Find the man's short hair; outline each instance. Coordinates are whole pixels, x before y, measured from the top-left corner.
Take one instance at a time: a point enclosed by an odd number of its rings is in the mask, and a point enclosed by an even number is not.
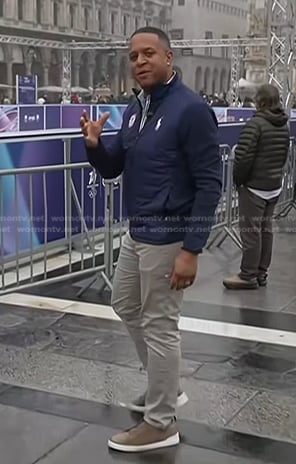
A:
[[[257,105],[260,109],[264,108],[272,110],[276,110],[281,109],[282,105],[281,104],[280,94],[278,88],[271,84],[265,84],[261,86],[260,86],[257,92],[256,97],[256,101]]]
[[[146,26],[138,29],[132,34],[131,39],[135,36],[141,33],[148,33],[152,34],[157,35],[160,40],[170,49],[171,47],[170,40],[167,34],[161,29],[154,27],[150,26]]]

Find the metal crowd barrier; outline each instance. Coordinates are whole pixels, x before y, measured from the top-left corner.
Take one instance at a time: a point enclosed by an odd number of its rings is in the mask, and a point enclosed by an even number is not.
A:
[[[236,227],[239,221],[239,210],[238,191],[233,181],[233,170],[235,155],[236,145],[230,150],[230,154],[225,161],[222,155],[223,163],[223,173],[227,171],[225,213],[220,221],[220,215],[216,216],[217,221],[212,230],[218,233],[209,240],[207,247],[209,249],[214,245],[219,248],[228,236],[240,248],[242,248],[241,240]],[[277,204],[274,219],[280,219],[286,217],[292,209],[296,209],[296,139],[291,136],[288,158],[284,169],[282,191]],[[223,191],[221,200],[218,207],[218,212],[224,209],[224,195],[225,181],[223,181]]]
[[[228,145],[220,145],[220,154],[222,161],[222,194],[216,212],[215,225],[214,223],[213,230],[214,230],[223,226],[226,226],[227,222],[227,211],[226,207],[227,203],[227,193],[228,171],[228,162],[231,155],[231,147]]]
[[[236,190],[233,183],[233,170],[234,152],[235,146],[233,149],[228,145],[220,145],[220,152],[222,160],[222,170],[223,174],[222,179],[222,193],[216,212],[216,218],[215,223],[212,229],[212,233],[207,245],[207,249],[210,249],[214,244],[219,247],[223,243],[227,236],[230,236],[235,243],[240,247],[240,240],[236,231],[233,227],[238,218],[238,199]]]
[[[98,181],[96,172],[91,169],[89,163],[70,163],[71,144],[68,139],[64,139],[65,164],[28,168],[0,170],[0,223],[1,293],[6,293],[16,288],[21,289],[39,285],[43,282],[61,281],[74,277],[96,274],[87,285],[78,292],[79,297],[99,278],[101,290],[106,287],[112,290],[112,280],[115,264],[114,249],[119,249],[126,229],[123,213],[123,199],[121,178],[107,181]],[[228,145],[221,145],[220,149],[223,165],[223,178],[222,195],[216,213],[216,220],[207,248],[221,245],[229,236],[237,246],[241,248],[241,242],[236,227],[239,218],[238,203],[238,193],[233,182],[233,167],[235,148]],[[65,226],[65,237],[49,243],[48,236],[52,223],[48,208],[48,198],[51,193],[48,187],[48,178],[53,173],[60,173],[63,183],[55,185],[62,202],[64,196]],[[291,139],[289,155],[284,176],[283,190],[278,205],[286,215],[295,204],[296,154],[295,139]],[[35,247],[34,242],[34,180],[38,176],[42,178],[42,187],[39,194],[42,199],[44,220],[42,232],[42,245]],[[21,178],[25,180],[29,201],[27,224],[29,231],[29,245],[26,250],[21,250],[23,227],[18,218],[21,207],[21,198],[19,190],[19,182]],[[13,202],[15,214],[15,222],[9,231],[5,222],[5,205],[9,201],[5,196],[4,184],[7,179],[13,183],[14,197]],[[104,202],[103,225],[98,228],[96,214],[98,203],[97,189],[104,188]],[[15,243],[15,255],[11,257],[5,254],[5,237],[11,237]],[[84,203],[86,191],[91,202],[91,218],[86,218]],[[115,209],[114,196],[117,189],[119,193],[119,220],[115,222]],[[74,205],[76,209],[79,224],[73,225],[72,214]],[[85,170],[92,172],[88,185],[85,180]],[[74,184],[78,175],[80,179],[80,192]],[[50,270],[50,262],[54,268]]]
[[[122,179],[120,178],[112,180],[107,180],[103,179],[102,182],[105,188],[105,198],[104,205],[105,203],[104,226],[104,264],[97,275],[90,280],[76,295],[80,298],[96,281],[100,279],[98,291],[100,293],[106,287],[110,290],[112,290],[112,281],[114,270],[114,192],[115,185],[120,185],[120,218],[119,241],[119,249],[122,243],[123,221],[122,208],[123,204]]]
[[[289,214],[292,209],[296,210],[296,140],[293,136],[290,140],[290,145],[289,154],[287,162],[285,169],[283,181],[283,189],[278,202],[277,207],[277,214],[275,215],[275,219],[279,219],[284,218]]]
[[[124,225],[122,215],[122,191],[120,179],[105,182],[104,197],[104,226],[99,228],[96,225],[97,196],[94,191],[98,184],[91,186],[93,193],[90,197],[92,204],[92,224],[88,227],[84,209],[84,200],[86,188],[85,177],[85,170],[90,171],[89,163],[76,163],[70,164],[28,168],[12,169],[0,171],[0,214],[1,286],[2,290],[19,287],[21,282],[25,282],[22,288],[48,280],[57,268],[62,269],[62,274],[50,280],[63,280],[72,275],[82,275],[90,273],[96,266],[105,283],[110,286],[110,279],[113,273],[113,247],[114,235],[119,241],[118,246],[120,248]],[[54,187],[59,191],[54,194],[62,199],[65,192],[65,201],[67,205],[64,225],[57,221],[53,222],[48,211],[48,198],[51,192],[48,186],[48,179],[51,173],[60,173],[64,175],[65,182]],[[42,197],[43,213],[41,226],[34,224],[34,184],[37,176],[42,178],[42,190],[38,193]],[[5,222],[4,203],[10,201],[5,197],[4,190],[5,179],[11,181],[14,187],[14,196],[13,200],[15,215]],[[22,218],[20,208],[22,202],[19,187],[20,178],[27,184],[29,199],[28,218]],[[120,216],[118,224],[114,224],[114,192],[115,188],[120,189]],[[65,238],[49,243],[47,234],[65,230]],[[5,239],[13,240],[15,252],[12,256],[5,256]],[[20,251],[23,233],[29,234],[28,249]],[[97,267],[98,256],[102,255],[103,247],[99,244],[103,239],[104,245],[104,261],[102,265]],[[78,192],[73,179],[76,172],[80,177],[80,192]],[[78,214],[73,226],[72,217],[72,199]],[[42,244],[38,246],[34,245],[34,236],[36,232],[42,239]],[[47,267],[50,259],[55,263],[55,268],[51,270]],[[96,178],[95,171],[92,178]]]

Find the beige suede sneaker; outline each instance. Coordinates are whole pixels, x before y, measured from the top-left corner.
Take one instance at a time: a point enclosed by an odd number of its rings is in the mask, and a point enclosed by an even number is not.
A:
[[[234,275],[234,276],[224,279],[223,284],[227,289],[232,290],[253,290],[258,288],[259,286],[257,279],[247,280],[245,280],[241,279],[239,275]]]
[[[163,430],[153,427],[144,421],[138,425],[126,431],[113,436],[108,442],[108,446],[112,449],[118,451],[131,453],[148,451],[168,447],[175,446],[180,443],[180,436],[175,422],[173,423],[167,428]]]

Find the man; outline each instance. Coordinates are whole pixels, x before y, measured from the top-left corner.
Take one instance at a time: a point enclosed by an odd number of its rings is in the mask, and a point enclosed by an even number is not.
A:
[[[257,110],[254,116],[246,125],[240,137],[236,150],[234,164],[234,182],[238,188],[240,217],[239,222],[243,250],[240,273],[224,280],[224,286],[228,289],[239,290],[256,289],[260,286],[266,286],[268,271],[272,260],[273,237],[272,217],[282,189],[283,170],[287,160],[290,138],[287,115],[282,108],[278,89],[272,85],[266,84],[259,88],[256,97],[256,104]]]
[[[89,161],[104,178],[115,178],[123,173],[124,193],[129,219],[129,231],[125,236],[114,278],[112,305],[115,311],[124,322],[134,342],[140,359],[147,371],[148,387],[146,394],[130,408],[144,413],[143,423],[128,431],[117,435],[109,441],[109,447],[120,451],[136,452],[177,445],[180,441],[175,419],[176,406],[183,404],[188,399],[179,389],[180,338],[178,326],[183,290],[192,285],[196,277],[198,265],[198,257],[207,242],[221,190],[221,162],[217,137],[217,123],[214,113],[202,99],[182,84],[173,70],[172,53],[167,35],[159,29],[148,27],[135,31],[131,39],[129,54],[133,76],[142,89],[134,102],[130,104],[124,115],[121,129],[112,145],[106,148],[100,137],[109,115],[105,113],[99,122],[91,122],[85,113],[81,121]]]

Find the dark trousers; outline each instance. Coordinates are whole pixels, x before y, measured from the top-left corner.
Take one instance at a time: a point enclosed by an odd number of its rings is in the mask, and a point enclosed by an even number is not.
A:
[[[275,207],[279,197],[267,201],[254,194],[244,187],[239,188],[239,212],[240,216],[239,223],[240,232],[243,248],[243,254],[241,264],[241,270],[240,277],[245,280],[251,280],[256,278],[262,274],[266,275],[271,262],[272,256],[273,240],[272,219]]]

